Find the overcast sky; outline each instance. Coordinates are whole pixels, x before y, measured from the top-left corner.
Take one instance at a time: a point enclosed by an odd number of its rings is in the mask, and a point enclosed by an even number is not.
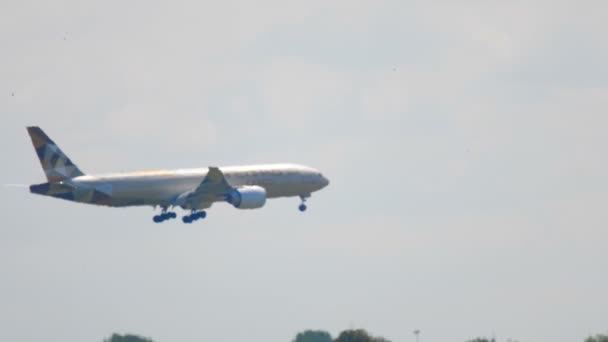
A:
[[[0,173],[1,183],[39,183],[45,181],[24,126],[40,125],[85,173],[296,161],[319,169],[331,179],[331,186],[312,196],[307,213],[297,212],[298,199],[271,200],[262,211],[238,211],[225,204],[215,204],[206,220],[185,226],[179,220],[153,225],[151,208],[118,209],[83,205],[32,195],[22,188],[0,188],[0,341],[98,341],[114,332],[135,332],[161,341],[287,341],[306,328],[325,329],[335,335],[344,328],[363,328],[395,341],[414,341],[413,330],[422,329],[421,341],[460,341],[492,333],[500,340],[573,342],[595,333],[608,333],[608,178],[608,63],[608,1],[210,1],[171,2],[137,1],[5,1],[0,1],[0,151],[5,157]]]

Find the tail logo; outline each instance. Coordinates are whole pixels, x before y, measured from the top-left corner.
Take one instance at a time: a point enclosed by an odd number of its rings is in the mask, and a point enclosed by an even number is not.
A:
[[[45,173],[47,178],[50,183],[59,182],[63,180],[83,175],[83,174],[78,168],[44,132],[38,127],[28,127],[28,131],[42,167]]]

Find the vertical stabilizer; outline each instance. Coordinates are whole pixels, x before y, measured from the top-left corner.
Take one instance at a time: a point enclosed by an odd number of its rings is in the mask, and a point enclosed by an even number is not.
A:
[[[38,157],[49,183],[59,182],[68,179],[83,175],[83,174],[80,170],[40,128],[35,126],[33,127],[26,127],[30,136]]]

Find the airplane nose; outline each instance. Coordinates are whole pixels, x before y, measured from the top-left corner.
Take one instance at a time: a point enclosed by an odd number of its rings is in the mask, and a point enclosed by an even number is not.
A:
[[[326,187],[330,182],[328,178],[324,176],[321,176],[321,183],[323,187]]]

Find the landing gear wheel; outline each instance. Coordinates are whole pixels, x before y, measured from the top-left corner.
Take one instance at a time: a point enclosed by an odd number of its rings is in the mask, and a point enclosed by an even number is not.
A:
[[[304,194],[299,196],[301,200],[301,203],[298,208],[299,210],[299,211],[303,212],[306,211],[307,207],[305,203],[306,201],[310,196],[310,194]]]
[[[192,219],[191,216],[184,216],[182,219],[183,223],[190,224],[188,223],[192,223]]]
[[[161,215],[157,215],[153,216],[153,222],[158,223],[160,223],[164,221],[164,220]]]

